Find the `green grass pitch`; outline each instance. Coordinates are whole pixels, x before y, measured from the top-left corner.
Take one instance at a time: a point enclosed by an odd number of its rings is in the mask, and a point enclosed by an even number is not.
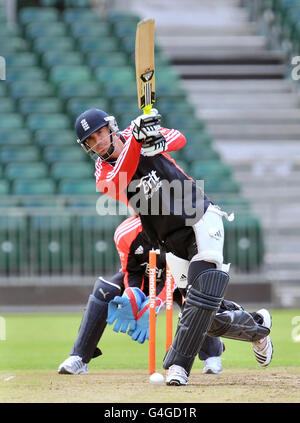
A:
[[[58,365],[69,355],[81,321],[81,314],[0,314],[5,318],[6,332],[6,340],[0,340],[0,373],[16,370],[52,370],[56,373]],[[142,345],[132,341],[128,335],[113,332],[112,327],[108,325],[104,335],[99,345],[104,355],[90,362],[89,367],[89,372],[98,372],[102,369],[147,369],[148,363],[148,342]],[[299,366],[300,360],[300,310],[272,310],[273,325],[271,335],[274,346],[274,356],[270,367],[288,367]],[[230,369],[254,369],[259,367],[255,360],[250,343],[223,339],[227,348],[222,357],[223,367]],[[165,317],[163,312],[159,315],[157,327],[157,370],[162,369],[162,362],[165,350]],[[203,363],[196,359],[194,369],[202,369]],[[174,331],[176,326],[177,317],[174,312]],[[294,316],[299,316],[298,321]],[[298,341],[296,343],[295,334]]]

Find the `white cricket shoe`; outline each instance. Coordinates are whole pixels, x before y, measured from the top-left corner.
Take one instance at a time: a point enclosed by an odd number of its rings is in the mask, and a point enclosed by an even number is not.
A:
[[[88,374],[87,364],[83,363],[82,358],[79,356],[70,356],[59,366],[58,371],[59,374]]]
[[[209,357],[209,358],[205,360],[205,365],[203,369],[203,373],[206,374],[221,374],[222,372],[222,367],[221,358],[218,356],[214,357]]]
[[[265,367],[269,365],[272,359],[273,353],[273,345],[269,335],[257,341],[252,343],[252,347],[257,361],[261,366]],[[270,329],[272,325],[272,321],[270,312],[265,309],[261,309],[256,312],[261,315],[263,319],[262,325]]]
[[[174,364],[167,370],[166,379],[166,384],[169,385],[176,386],[187,385],[188,383],[188,378],[186,370],[182,367]]]

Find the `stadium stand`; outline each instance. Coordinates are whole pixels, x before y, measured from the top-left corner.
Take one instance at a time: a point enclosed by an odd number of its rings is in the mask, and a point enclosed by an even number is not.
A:
[[[123,217],[116,216],[111,219],[92,216],[81,218],[78,210],[92,213],[89,202],[87,206],[73,207],[83,196],[97,198],[90,159],[77,146],[73,129],[75,117],[88,107],[100,107],[115,115],[122,130],[138,113],[134,67],[134,37],[139,16],[131,13],[110,10],[105,17],[98,15],[86,0],[42,0],[26,2],[19,0],[18,28],[3,33],[3,54],[7,62],[7,80],[0,83],[0,158],[1,166],[0,195],[7,201],[26,210],[22,223],[22,237],[30,237],[30,257],[36,257],[36,265],[27,267],[27,272],[38,273],[69,273],[77,270],[81,273],[93,273],[97,269],[111,273],[118,265],[118,259],[111,242],[113,230]],[[250,204],[242,197],[240,186],[234,178],[229,166],[224,164],[202,119],[197,116],[195,108],[189,101],[180,76],[156,44],[157,84],[157,108],[163,113],[163,125],[180,129],[188,137],[189,147],[173,154],[187,172],[197,179],[204,179],[207,193],[220,205],[245,211],[245,215],[227,227],[226,252],[231,258],[232,265],[241,270],[256,271],[263,262],[263,240],[259,220],[252,214]],[[18,254],[10,268],[10,259],[4,260],[1,265],[2,271],[13,274],[24,271],[24,259],[18,246]],[[54,216],[29,216],[29,209],[44,209],[43,204],[49,207],[49,197],[64,199],[53,202]],[[10,234],[1,216],[1,238],[11,243]],[[83,247],[81,254],[69,245],[77,241]],[[248,239],[248,246],[239,248],[240,239]],[[40,201],[34,203],[36,196]],[[14,237],[18,234],[16,226]],[[20,266],[20,254],[23,260]]]

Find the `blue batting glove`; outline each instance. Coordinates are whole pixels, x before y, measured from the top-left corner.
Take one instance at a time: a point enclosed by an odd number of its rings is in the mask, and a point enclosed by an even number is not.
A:
[[[108,306],[108,310],[107,323],[112,325],[115,323],[113,330],[116,332],[126,333],[128,329],[133,331],[136,327],[136,322],[138,311],[141,305],[146,297],[144,293],[138,288],[126,288],[122,296],[117,296],[109,302]]]
[[[145,301],[143,303],[137,317],[136,326],[134,329],[130,329],[127,333],[131,336],[132,340],[136,341],[142,344],[146,341],[144,340],[149,340],[149,297],[147,297]],[[156,314],[158,313],[162,305],[162,301],[161,299],[157,297],[156,300]]]

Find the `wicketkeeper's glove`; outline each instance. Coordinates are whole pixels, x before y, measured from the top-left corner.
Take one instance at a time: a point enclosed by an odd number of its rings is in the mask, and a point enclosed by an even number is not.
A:
[[[127,333],[131,336],[132,340],[136,341],[140,343],[144,343],[146,341],[144,340],[149,340],[149,297],[147,297],[145,301],[142,303],[140,311],[139,310],[135,329],[130,329]],[[163,303],[161,299],[157,297],[156,298],[156,314],[158,313]]]
[[[108,307],[108,312],[107,323],[112,325],[116,322],[113,330],[117,332],[121,331],[122,333],[126,333],[128,329],[135,330],[136,326],[136,320],[138,316],[138,311],[141,307],[146,297],[144,293],[138,288],[126,288],[122,296],[117,296],[109,302]]]
[[[131,127],[134,137],[138,142],[142,142],[153,137],[157,136],[158,130],[160,126],[161,117],[158,113],[156,109],[152,109],[151,113],[150,115],[146,114],[139,116],[131,122]]]

